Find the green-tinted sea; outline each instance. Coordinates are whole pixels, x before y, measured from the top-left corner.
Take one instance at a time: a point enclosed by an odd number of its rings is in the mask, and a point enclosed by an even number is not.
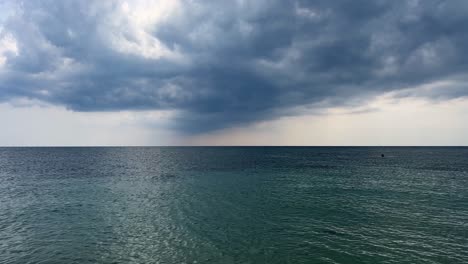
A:
[[[0,148],[0,263],[268,263],[468,263],[468,148],[377,148],[222,147],[218,148],[174,147],[124,148]]]

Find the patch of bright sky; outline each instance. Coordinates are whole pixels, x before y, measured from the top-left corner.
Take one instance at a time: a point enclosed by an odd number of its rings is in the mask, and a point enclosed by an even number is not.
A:
[[[287,117],[272,121],[259,122],[248,126],[229,129],[193,136],[181,136],[165,127],[171,118],[171,113],[163,113],[154,111],[138,112],[80,113],[69,111],[61,107],[47,105],[12,103],[0,103],[0,123],[5,124],[0,131],[0,146],[56,146],[173,145],[294,145],[373,145],[377,146],[396,145],[468,145],[468,123],[463,121],[468,119],[468,98],[437,102],[431,102],[421,99],[412,98],[396,99],[383,96],[370,103],[367,107],[353,110],[341,108],[328,109],[327,114]]]
[[[413,98],[395,99],[387,95],[382,96],[371,102],[367,106],[356,109],[333,108],[328,110],[326,114],[287,117],[272,121],[256,123],[247,127],[228,129],[207,134],[187,138],[183,143],[189,145],[280,145],[343,146],[423,146],[428,145],[453,146],[468,145],[468,123],[463,121],[468,119],[468,99],[464,98],[437,102],[432,102],[419,98]]]
[[[84,113],[69,111],[62,107],[54,106],[26,100],[18,100],[13,102],[0,104],[0,121],[3,125],[0,131],[0,146],[118,146],[161,145],[173,144],[171,135],[175,133],[163,129],[173,113],[160,111],[150,111],[134,112],[128,111],[114,112]]]

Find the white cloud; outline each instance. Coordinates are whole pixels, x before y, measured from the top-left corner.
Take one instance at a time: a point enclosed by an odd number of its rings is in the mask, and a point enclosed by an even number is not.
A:
[[[19,51],[18,52],[18,48],[16,40],[11,34],[4,34],[3,37],[0,33],[0,67],[4,66],[8,60],[8,56],[17,56]]]
[[[151,59],[168,58],[174,60],[183,61],[183,55],[176,50],[172,50],[165,46],[156,38],[152,34],[155,28],[160,23],[166,20],[179,6],[180,2],[176,0],[168,1],[153,1],[141,0],[139,1],[117,1],[117,7],[114,11],[107,14],[109,16],[108,21],[103,29],[103,34],[108,34],[111,45],[120,52],[140,56]]]

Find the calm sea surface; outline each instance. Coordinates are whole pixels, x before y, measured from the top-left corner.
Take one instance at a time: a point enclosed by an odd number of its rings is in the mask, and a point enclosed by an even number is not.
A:
[[[468,263],[468,148],[282,148],[272,147],[232,148],[0,148],[0,263],[277,263]]]

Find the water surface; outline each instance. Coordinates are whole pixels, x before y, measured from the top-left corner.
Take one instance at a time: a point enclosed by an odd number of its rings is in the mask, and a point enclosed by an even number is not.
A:
[[[239,148],[187,148],[153,147],[149,148],[0,148],[0,263],[468,263],[468,148],[287,148],[265,147]]]

